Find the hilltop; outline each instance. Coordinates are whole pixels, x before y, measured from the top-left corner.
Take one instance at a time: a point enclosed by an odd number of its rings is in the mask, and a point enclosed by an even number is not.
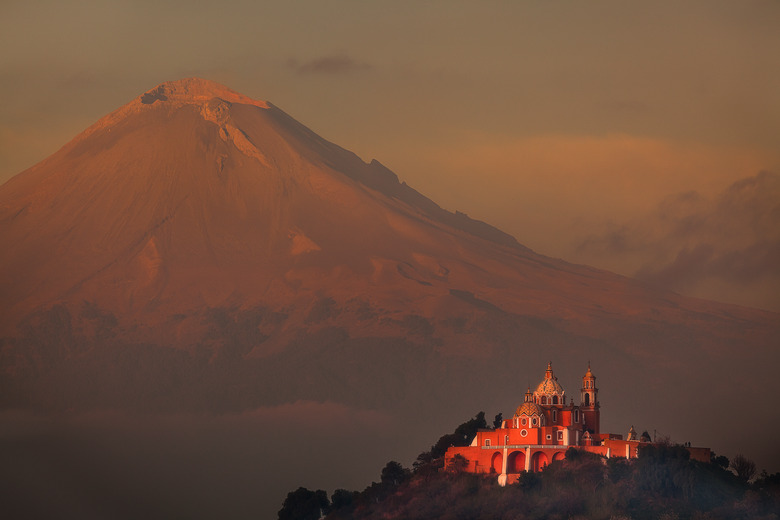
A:
[[[463,424],[453,433],[419,456],[412,472],[392,460],[382,469],[380,479],[360,492],[337,489],[329,498],[326,492],[301,488],[289,493],[278,516],[279,520],[303,520],[319,518],[323,511],[327,520],[417,519],[422,520],[443,519],[474,520],[488,518],[541,519],[569,518],[606,519],[630,519],[685,518],[707,519],[776,518],[780,509],[780,473],[764,474],[749,483],[750,475],[737,475],[728,470],[729,459],[717,455],[708,463],[691,460],[686,449],[667,440],[642,447],[638,459],[606,458],[574,448],[568,449],[565,460],[555,461],[539,473],[523,473],[517,483],[504,487],[497,485],[495,475],[479,475],[462,471],[467,462],[449,464],[450,469],[445,471],[440,444],[463,435],[466,439],[480,423],[485,426],[483,413]]]

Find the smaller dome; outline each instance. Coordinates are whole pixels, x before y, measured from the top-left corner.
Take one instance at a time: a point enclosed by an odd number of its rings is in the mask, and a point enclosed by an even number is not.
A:
[[[584,377],[587,378],[595,378],[591,370],[590,363],[589,361],[587,371]]]
[[[532,402],[524,402],[516,409],[515,416],[525,415],[528,416],[534,416],[532,415],[543,416],[544,414],[543,409],[537,404]]]

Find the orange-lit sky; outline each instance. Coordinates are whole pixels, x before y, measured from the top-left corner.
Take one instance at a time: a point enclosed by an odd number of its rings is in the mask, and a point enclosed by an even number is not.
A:
[[[777,1],[607,2],[411,2],[315,1],[285,2],[35,1],[5,0],[0,7],[0,182],[46,157],[95,120],[163,81],[192,76],[209,78],[255,98],[269,100],[323,136],[367,159],[377,158],[415,188],[449,209],[458,209],[500,227],[539,252],[638,276],[688,294],[780,310],[780,5]]]

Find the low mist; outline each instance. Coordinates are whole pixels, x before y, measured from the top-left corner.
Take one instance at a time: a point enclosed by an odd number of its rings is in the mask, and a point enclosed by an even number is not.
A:
[[[3,461],[0,478],[5,497],[3,508],[6,518],[189,518],[274,519],[287,493],[301,486],[326,489],[330,495],[336,487],[359,490],[378,478],[382,466],[397,453],[398,424],[382,414],[355,410],[332,404],[299,403],[232,415],[147,415],[107,412],[47,416],[24,412],[4,412],[0,417],[0,451]]]

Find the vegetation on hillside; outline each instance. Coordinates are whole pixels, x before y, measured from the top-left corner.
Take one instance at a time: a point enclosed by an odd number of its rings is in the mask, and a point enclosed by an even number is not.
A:
[[[690,459],[688,451],[682,446],[664,442],[640,448],[639,457],[633,460],[603,457],[574,448],[567,450],[565,460],[554,462],[538,473],[522,473],[517,484],[500,487],[495,475],[477,475],[464,472],[465,459],[455,462],[447,471],[443,470],[445,449],[451,445],[466,445],[478,428],[487,428],[483,412],[441,438],[431,449],[419,455],[411,470],[394,461],[389,462],[381,471],[380,478],[360,493],[337,489],[329,500],[323,490],[312,491],[302,488],[288,494],[278,519],[315,520],[323,516],[328,520],[353,520],[398,519],[412,520],[523,519],[702,519],[780,519],[780,472],[769,476],[764,472],[754,482],[755,464],[739,455],[730,463],[726,457],[713,455],[711,463],[703,463]]]

